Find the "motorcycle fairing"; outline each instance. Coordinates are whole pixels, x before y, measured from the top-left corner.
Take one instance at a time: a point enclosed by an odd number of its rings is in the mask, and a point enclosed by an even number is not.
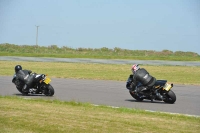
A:
[[[167,82],[167,80],[156,80],[155,84],[153,85],[158,86],[159,85],[160,86],[164,86]]]

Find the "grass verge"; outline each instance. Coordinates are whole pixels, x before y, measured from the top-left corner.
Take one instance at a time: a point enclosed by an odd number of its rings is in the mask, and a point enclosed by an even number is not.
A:
[[[200,61],[200,56],[196,53],[192,52],[188,52],[178,51],[175,52],[168,50],[157,51],[153,50],[136,50],[124,49],[116,47],[114,49],[110,49],[105,47],[92,49],[93,48],[80,48],[74,49],[66,46],[60,47],[56,45],[51,45],[46,47],[42,46],[34,45],[18,45],[6,43],[2,43],[4,44],[0,44],[0,56],[17,56],[38,57],[47,57],[68,58],[83,58],[104,59],[122,59],[143,60],[163,60],[184,61]]]
[[[51,133],[57,132],[62,133],[72,132],[75,133],[95,133],[102,133],[141,132],[155,133],[160,132],[166,133],[170,132],[181,133],[196,133],[200,132],[200,117],[192,117],[181,115],[175,115],[156,112],[148,112],[136,109],[120,108],[114,108],[103,106],[94,106],[88,103],[78,103],[73,101],[69,102],[64,102],[56,100],[50,101],[51,100],[33,99],[25,99],[17,97],[0,96],[0,133]],[[95,64],[75,63],[44,62],[38,62],[0,61],[0,75],[13,75],[14,71],[14,66],[18,64],[22,65],[24,69],[30,69],[35,72],[48,74],[50,77],[65,78],[91,79],[114,80],[125,81],[130,73],[130,65]],[[140,65],[145,68],[154,76],[158,79],[166,79],[170,82],[181,84],[195,84],[200,85],[200,67],[176,66],[158,66]]]
[[[79,103],[71,101],[69,102],[64,102],[56,100],[31,99],[27,99],[16,97],[4,96],[0,96],[0,123],[1,133],[54,133],[54,132],[65,133],[69,132],[72,133],[95,133],[120,133],[124,132],[129,133],[135,132],[156,133],[160,132],[165,133],[173,132],[176,133],[200,133],[200,118],[181,115],[168,114],[157,112],[148,112],[141,110],[136,109],[118,108],[113,108],[105,106],[94,106],[88,103]]]
[[[104,64],[82,63],[69,63],[61,62],[63,63],[57,62],[33,62],[11,61],[0,61],[0,75],[13,75],[14,73],[14,69],[15,65],[20,64],[22,65],[23,69],[29,69],[33,71],[34,72],[47,74],[51,77],[64,78],[87,79],[106,80],[126,81],[131,71],[130,72],[131,65],[115,64]],[[183,84],[200,85],[200,67],[198,66],[159,66],[141,65],[141,67],[145,68],[150,74],[154,76],[158,79],[165,79],[172,83],[177,84]]]

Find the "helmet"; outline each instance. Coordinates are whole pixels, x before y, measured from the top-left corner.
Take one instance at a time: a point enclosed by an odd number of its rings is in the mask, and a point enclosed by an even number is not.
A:
[[[131,70],[133,73],[139,69],[139,65],[138,64],[134,64],[131,69]]]
[[[23,70],[22,69],[21,65],[16,65],[15,68],[15,72],[18,72],[19,70]]]

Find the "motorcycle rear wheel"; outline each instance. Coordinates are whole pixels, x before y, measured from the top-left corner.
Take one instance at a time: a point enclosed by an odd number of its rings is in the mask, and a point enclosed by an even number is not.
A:
[[[22,93],[22,91],[21,87],[16,87],[19,92]]]
[[[176,101],[176,97],[175,93],[171,90],[165,94],[165,99],[163,100],[165,103],[169,103],[172,104]]]
[[[22,87],[16,87],[19,92],[23,95],[28,95],[29,92],[24,92],[22,91]]]
[[[132,97],[138,101],[143,101],[143,98],[138,97],[138,96],[130,91],[129,92]]]

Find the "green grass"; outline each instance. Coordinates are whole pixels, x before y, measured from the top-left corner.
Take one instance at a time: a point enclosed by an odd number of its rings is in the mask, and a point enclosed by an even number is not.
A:
[[[178,133],[200,133],[200,117],[193,117],[181,115],[169,114],[158,112],[147,112],[143,110],[124,108],[113,108],[101,105],[102,106],[95,106],[88,103],[81,103],[73,101],[64,102],[57,100],[31,99],[26,99],[18,97],[4,96],[0,96],[0,133],[52,133],[56,132],[61,133],[121,133],[123,132],[130,133],[134,132],[139,133],[159,133],[157,132],[167,133],[171,132]],[[0,44],[0,56],[20,56],[43,57],[74,58],[114,59],[153,60],[200,61],[200,57],[197,53],[179,51],[175,52],[164,50],[160,52],[154,51],[124,50],[119,48],[111,49],[104,48],[98,49],[72,49],[67,47],[59,48],[54,45],[49,47],[29,46],[20,46],[8,44]],[[14,66],[18,64],[22,65],[24,69],[30,69],[34,72],[47,74],[51,77],[64,78],[87,79],[93,79],[125,81],[130,73],[130,65],[124,65],[81,63],[70,63],[48,62],[33,62],[11,61],[0,61],[0,75],[13,75],[14,71]],[[145,68],[154,76],[158,79],[165,79],[175,84],[185,84],[200,85],[200,67],[176,66],[162,66],[140,65]]]
[[[0,44],[0,56],[17,56],[38,57],[47,57],[68,58],[83,58],[104,59],[119,59],[140,60],[163,60],[184,61],[200,61],[200,56],[196,53],[192,52],[188,52],[176,51],[175,52],[168,50],[157,51],[153,50],[134,50],[117,48],[109,49],[105,47],[97,49],[87,48],[79,48],[75,49],[64,46],[60,48],[55,45],[51,45],[46,47],[42,46],[30,45],[19,45],[4,43],[5,44]]]
[[[123,133],[121,132],[130,133],[134,132],[157,133],[159,132],[166,133],[172,132],[177,133],[200,133],[200,117],[192,117],[181,115],[176,115],[157,112],[148,112],[141,110],[136,109],[120,108],[113,108],[105,106],[95,106],[88,103],[79,103],[71,101],[69,102],[64,102],[56,100],[29,99],[25,99],[17,97],[0,96],[0,123],[1,133],[56,133],[54,132],[63,133]]]
[[[29,69],[33,71],[34,72],[47,74],[51,77],[64,78],[85,79],[107,80],[126,81],[131,71],[130,72],[131,65],[113,64],[104,64],[82,63],[70,63],[48,62],[34,62],[12,61],[0,61],[0,75],[13,75],[14,73],[14,69],[15,65],[20,64],[22,65],[23,69]],[[194,66],[159,66],[141,65],[141,67],[143,67],[149,71],[151,75],[155,76],[158,79],[165,79],[172,83],[177,84],[183,84],[200,85],[200,67]]]

